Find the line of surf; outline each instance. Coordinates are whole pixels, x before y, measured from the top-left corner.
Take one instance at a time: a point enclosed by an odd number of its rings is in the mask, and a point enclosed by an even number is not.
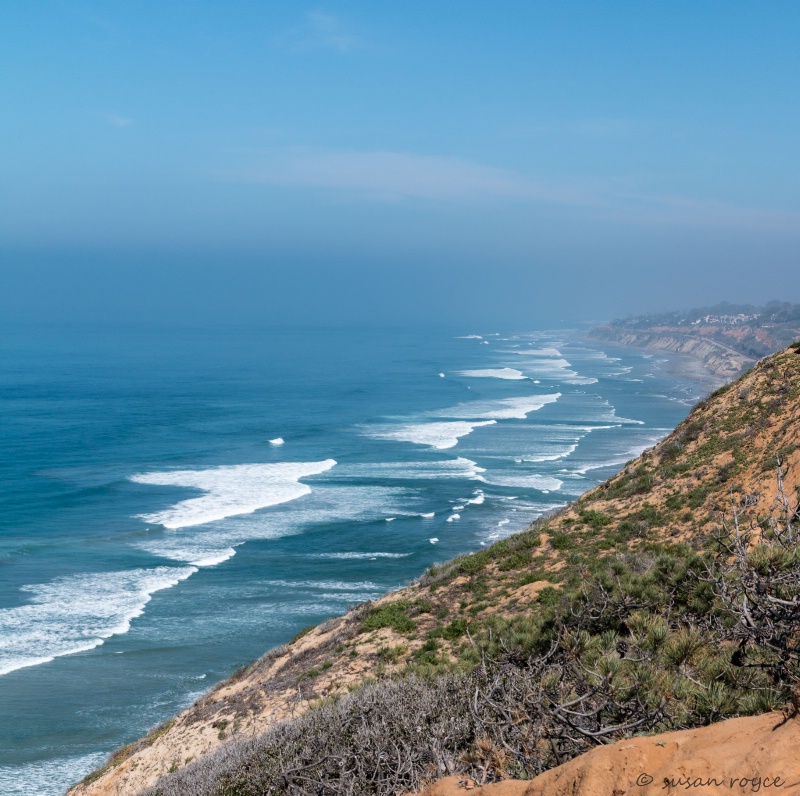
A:
[[[171,588],[197,571],[194,567],[162,567],[114,572],[80,574],[57,578],[47,583],[22,586],[20,590],[31,595],[30,603],[0,611],[0,675],[19,669],[49,662],[58,657],[92,649],[104,643],[105,639],[128,632],[132,620],[141,615],[155,592]]]
[[[130,476],[131,481],[141,484],[192,488],[202,490],[206,494],[181,501],[166,509],[137,516],[147,522],[173,529],[204,524],[233,516],[252,513],[260,509],[294,500],[310,493],[312,489],[299,479],[320,474],[330,469],[337,463],[333,458],[317,462],[288,462],[284,463],[228,465],[199,470],[181,470],[141,473]]]

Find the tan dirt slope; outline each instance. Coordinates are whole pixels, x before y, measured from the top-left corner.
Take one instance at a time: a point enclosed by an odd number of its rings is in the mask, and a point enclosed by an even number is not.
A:
[[[747,374],[702,402],[677,429],[658,445],[627,464],[621,472],[557,514],[536,522],[529,530],[489,548],[432,569],[413,585],[323,623],[288,645],[280,647],[214,689],[180,715],[137,742],[115,753],[106,765],[69,791],[69,796],[133,796],[162,776],[234,738],[258,734],[280,719],[300,715],[313,701],[341,693],[367,677],[382,677],[413,663],[432,628],[467,626],[492,613],[509,615],[534,609],[543,588],[558,588],[572,552],[604,556],[648,541],[673,540],[698,545],[714,533],[735,508],[742,523],[768,512],[774,499],[778,461],[788,492],[800,484],[800,352],[790,348],[762,361]],[[455,645],[444,634],[439,655],[455,654]],[[380,621],[390,614],[403,621]]]
[[[710,796],[725,794],[779,793],[788,796],[800,795],[800,720],[774,712],[759,716],[733,719],[702,728],[629,739],[607,746],[598,747],[527,782],[510,780],[480,787],[454,776],[441,780],[423,792],[422,796],[492,796],[650,796],[657,794],[695,793]]]

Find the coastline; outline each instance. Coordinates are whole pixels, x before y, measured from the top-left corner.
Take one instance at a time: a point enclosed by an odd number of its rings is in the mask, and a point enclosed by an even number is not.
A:
[[[686,357],[700,364],[703,372],[719,379],[718,386],[739,376],[756,363],[756,359],[749,357],[722,343],[702,336],[689,334],[679,334],[671,330],[655,328],[651,330],[635,331],[617,329],[609,325],[600,325],[594,327],[586,333],[585,340],[595,342],[599,341],[626,348],[634,348],[667,354],[677,357]],[[692,373],[700,373],[697,369],[690,366],[686,375],[694,379]]]
[[[67,792],[71,796],[97,796],[108,793],[134,794],[171,770],[215,750],[231,740],[263,733],[277,722],[300,715],[315,701],[347,693],[348,686],[392,668],[381,656],[385,650],[404,648],[406,656],[419,652],[425,641],[411,642],[390,626],[379,628],[369,642],[358,644],[358,658],[349,659],[350,649],[344,655],[339,648],[353,644],[366,614],[390,605],[400,599],[413,602],[427,600],[425,575],[421,574],[415,581],[309,629],[288,643],[270,650],[252,664],[214,686],[192,705],[139,740],[117,751],[106,764]],[[703,359],[688,353],[665,351],[668,373],[697,383],[706,394],[729,380],[710,369]],[[533,602],[542,590],[552,585],[547,579],[524,584],[515,592],[514,600]],[[415,616],[422,636],[436,625],[431,616]],[[555,514],[571,511],[574,501]],[[309,671],[316,672],[313,678],[306,677]]]
[[[641,523],[657,508],[666,512],[670,498],[699,490],[695,467],[655,475],[656,483],[641,483],[640,471],[667,459],[673,466],[675,455],[705,458],[699,474],[706,474],[697,519],[679,511],[652,526],[653,539],[672,544],[707,538],[718,519],[715,511],[728,500],[729,485],[717,477],[723,457],[707,441],[719,433],[735,446],[740,440],[737,427],[728,421],[747,410],[736,390],[725,390],[704,403],[668,437],[603,484],[584,494],[579,500],[490,549],[463,556],[431,570],[409,586],[314,627],[219,686],[167,726],[117,756],[117,771],[109,771],[97,780],[98,788],[74,788],[71,794],[137,793],[140,774],[155,775],[183,767],[184,761],[176,756],[190,749],[188,742],[198,737],[201,725],[219,731],[217,747],[234,737],[245,739],[257,730],[239,720],[236,711],[252,711],[255,697],[286,698],[284,715],[265,720],[265,727],[283,717],[297,717],[314,701],[348,693],[340,686],[369,677],[380,680],[392,675],[431,639],[453,640],[443,653],[458,656],[456,622],[485,622],[495,616],[527,614],[561,588],[568,588],[565,579],[573,552],[583,543],[595,546],[598,535],[586,529],[622,532],[622,524],[635,517]],[[800,422],[796,410],[791,416],[767,414],[764,428],[745,453],[737,480],[745,491],[759,500],[749,508],[755,514],[768,508],[775,475],[762,464],[788,432],[791,438],[797,426],[787,428],[788,421]],[[752,408],[774,406],[773,376],[797,367],[795,354],[786,352],[779,366],[765,364],[746,377],[746,391],[754,393]],[[796,452],[787,461],[787,478],[794,483],[800,467]],[[476,578],[488,578],[489,594],[475,591]],[[453,615],[465,617],[444,624]]]

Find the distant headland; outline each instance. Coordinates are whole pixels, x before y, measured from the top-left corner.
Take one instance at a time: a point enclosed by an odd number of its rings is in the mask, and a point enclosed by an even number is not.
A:
[[[633,316],[593,327],[589,333],[590,338],[625,345],[685,354],[699,361],[706,371],[725,380],[736,377],[758,360],[787,346],[800,335],[800,304],[772,301],[763,306],[722,303],[713,306],[665,313]]]

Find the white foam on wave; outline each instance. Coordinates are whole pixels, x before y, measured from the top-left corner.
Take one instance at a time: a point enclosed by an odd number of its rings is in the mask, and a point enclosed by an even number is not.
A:
[[[6,796],[62,796],[66,789],[102,764],[108,756],[104,751],[73,757],[58,757],[16,765],[0,765],[0,793]]]
[[[81,574],[61,577],[47,583],[22,586],[20,590],[31,595],[30,603],[16,607],[0,610],[0,675],[19,669],[48,662],[58,657],[92,649],[104,643],[105,639],[128,632],[132,620],[141,614],[154,593],[174,586],[198,570],[193,567],[158,567],[151,569],[137,569],[128,571]]]
[[[479,456],[484,462],[489,463],[493,460],[500,460],[519,465],[525,463],[544,464],[572,457],[581,459],[582,441],[590,432],[605,428],[621,428],[623,423],[589,425],[584,423],[563,422],[521,426],[507,425],[499,427],[496,433],[476,441],[470,448],[470,455]],[[568,413],[574,412],[573,407],[566,407]],[[592,414],[596,412],[596,407],[591,407]]]
[[[481,335],[473,334],[469,335],[459,336],[455,339],[473,339],[482,340],[483,338]]]
[[[529,413],[539,410],[550,403],[555,403],[561,396],[560,392],[549,394],[507,398],[490,401],[472,401],[463,403],[448,409],[439,410],[431,414],[440,417],[483,419],[525,419]]]
[[[579,441],[571,444],[566,445],[560,452],[547,455],[543,454],[539,455],[527,455],[515,457],[515,463],[540,463],[559,460],[568,457],[576,451],[579,446]]]
[[[354,582],[348,581],[306,580],[294,580],[276,579],[260,581],[264,585],[285,588],[308,590],[331,591],[329,592],[342,591],[374,592],[377,590],[385,590],[384,586],[378,583],[367,581]]]
[[[598,379],[594,377],[588,377],[582,376],[572,368],[572,364],[564,358],[530,359],[524,365],[526,372],[533,371],[530,377],[546,378],[557,382],[575,385],[587,385],[597,383]]]
[[[519,501],[519,503],[511,506],[510,511],[514,513],[514,517],[507,517],[499,521],[491,530],[487,529],[480,534],[484,540],[480,544],[485,545],[510,536],[529,526],[531,522],[553,511],[561,508],[567,504],[563,502],[553,503]]]
[[[477,505],[482,505],[485,501],[485,493],[481,490],[476,490],[475,497],[472,498],[466,501],[468,504]]]
[[[619,457],[596,462],[572,469],[568,471],[570,475],[575,475],[584,476],[589,472],[596,470],[604,469],[612,467],[620,467],[628,462],[634,456],[622,455]]]
[[[435,512],[428,512],[424,513],[421,513],[419,516],[424,519],[430,519],[434,517],[435,517]]]
[[[288,602],[281,605],[281,615],[284,616],[289,613],[302,614],[311,613],[310,607],[315,606],[317,611],[331,612],[331,603],[344,605],[376,599],[386,593],[388,587],[382,584],[358,583],[346,584],[332,581],[332,588],[326,590],[325,582],[319,581],[298,585],[287,581],[281,588],[292,588],[297,590],[297,594],[292,596],[292,602]]]
[[[381,558],[390,559],[404,558],[411,555],[411,553],[368,552],[354,552],[334,552],[314,554],[309,555],[313,558],[318,558],[342,560],[377,559]]]
[[[136,547],[158,556],[199,566],[210,566],[225,560],[235,554],[236,547],[254,539],[274,539],[298,533],[308,526],[323,523],[352,521],[369,522],[403,514],[408,504],[409,490],[402,487],[331,484],[326,481],[316,484],[312,493],[300,503],[275,506],[271,511],[236,516],[202,526],[168,530],[135,543]]]
[[[192,550],[187,557],[180,555],[177,560],[186,560],[190,564],[197,567],[208,567],[215,566],[222,563],[235,555],[236,550],[232,547],[227,547],[220,551],[214,550],[207,553],[198,555],[197,550]]]
[[[451,479],[462,479],[476,480],[485,469],[478,466],[476,462],[464,457],[437,461],[385,462],[381,463],[347,464],[340,465],[337,469],[337,475],[346,478],[366,478],[386,480]]]
[[[550,476],[538,474],[534,474],[526,475],[522,474],[516,475],[509,475],[491,474],[480,479],[485,483],[500,486],[532,488],[545,492],[556,491],[560,490],[564,482],[557,478]]]
[[[285,444],[285,440],[283,438],[279,437],[278,438],[270,439],[269,442],[271,445],[278,446]]]
[[[570,474],[584,476],[590,471],[615,467],[620,467],[641,454],[659,442],[673,430],[668,428],[654,428],[649,433],[644,435],[636,444],[627,448],[615,457],[605,460],[588,464],[584,466],[569,470]]]
[[[426,445],[439,450],[447,449],[457,445],[459,438],[466,436],[478,427],[495,424],[495,420],[473,421],[459,421],[423,423],[416,423],[398,426],[382,426],[369,429],[368,435],[374,438],[407,442],[420,445]]]
[[[527,356],[548,357],[562,357],[561,351],[556,348],[550,348],[528,349],[521,349],[514,351],[515,354],[519,354]]]
[[[466,370],[458,371],[458,375],[477,378],[494,378],[508,380],[523,380],[527,378],[522,372],[516,369],[507,367],[501,368],[480,369],[472,370]]]
[[[645,425],[644,421],[621,416],[617,414],[616,409],[608,400],[595,393],[582,393],[582,404],[578,409],[580,414],[575,418],[576,422],[575,429],[585,427],[590,430],[598,430],[604,427],[612,427],[620,425]]]
[[[331,469],[336,463],[332,458],[318,462],[302,462],[221,466],[202,470],[188,470],[142,473],[131,476],[129,480],[142,484],[186,487],[202,490],[207,494],[182,501],[165,510],[139,516],[146,521],[172,529],[205,524],[232,516],[251,513],[259,509],[291,501],[310,493],[312,488],[300,482],[301,478],[319,474]]]
[[[448,517],[446,521],[448,522],[452,522],[460,519],[460,514],[458,513],[454,513]]]

